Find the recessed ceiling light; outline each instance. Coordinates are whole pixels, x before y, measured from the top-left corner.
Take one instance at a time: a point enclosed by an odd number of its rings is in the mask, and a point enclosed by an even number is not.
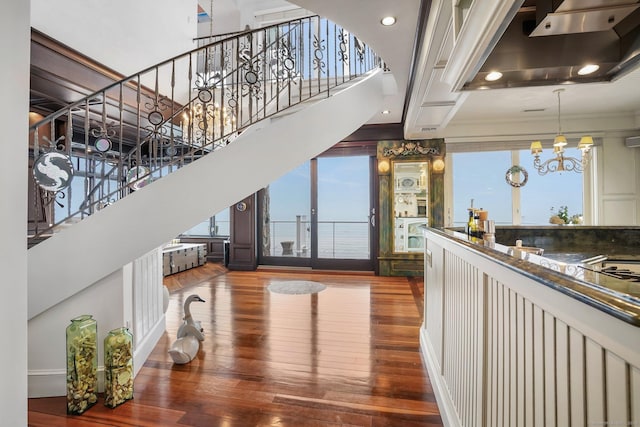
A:
[[[501,78],[503,75],[501,72],[497,71],[490,71],[485,78],[485,80],[490,81],[495,81]]]
[[[382,113],[383,115],[387,115],[390,114],[390,110],[383,110]]]
[[[588,64],[584,66],[578,71],[579,76],[580,75],[587,75],[592,73],[598,70],[599,69],[599,65],[595,64]]]
[[[388,17],[384,17],[381,21],[381,24],[385,26],[390,26],[395,24],[396,22],[396,18],[392,16],[386,16]]]

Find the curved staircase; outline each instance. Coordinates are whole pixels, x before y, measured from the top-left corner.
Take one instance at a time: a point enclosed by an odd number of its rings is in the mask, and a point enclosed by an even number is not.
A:
[[[61,153],[70,159],[76,171],[71,186],[50,191],[36,185],[33,209],[42,219],[31,225],[30,238],[34,245],[28,250],[28,318],[32,319],[218,211],[250,195],[308,159],[318,155],[357,129],[379,110],[383,101],[382,73],[375,55],[359,40],[342,28],[319,17],[310,17],[240,34],[178,56],[127,78],[81,100],[31,127],[30,151],[34,162],[47,153]]]

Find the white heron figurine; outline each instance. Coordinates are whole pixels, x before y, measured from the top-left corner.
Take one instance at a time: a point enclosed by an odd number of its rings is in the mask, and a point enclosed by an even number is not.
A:
[[[199,341],[204,341],[204,333],[200,321],[195,321],[191,315],[190,306],[191,302],[206,302],[196,294],[192,294],[185,300],[184,307],[184,314],[183,323],[179,328],[177,334],[177,340],[173,343],[168,351],[175,363],[180,364],[184,364],[189,362],[194,359],[199,349]]]

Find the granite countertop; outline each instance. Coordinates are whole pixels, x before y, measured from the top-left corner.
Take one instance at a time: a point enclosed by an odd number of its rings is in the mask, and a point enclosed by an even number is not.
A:
[[[635,247],[634,252],[609,254],[585,246],[574,252],[566,251],[559,252],[545,251],[543,255],[537,255],[518,248],[497,243],[488,243],[484,241],[453,230],[430,229],[449,236],[477,250],[535,280],[597,308],[636,326],[640,326],[640,282],[634,282],[613,277],[597,271],[598,267],[582,261],[604,254],[608,261],[614,260],[623,262],[640,263],[640,257]],[[629,268],[640,273],[640,264],[635,268]]]
[[[514,244],[518,239],[523,241],[523,245],[541,247],[545,249],[545,254],[556,253],[577,254],[575,255],[586,254],[585,258],[598,255],[619,256],[640,255],[640,227],[634,226],[601,226],[553,225],[551,226],[502,226],[496,227],[496,241],[505,244]]]

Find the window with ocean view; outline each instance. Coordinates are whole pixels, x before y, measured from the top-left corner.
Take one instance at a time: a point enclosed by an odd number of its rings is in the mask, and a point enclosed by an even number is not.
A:
[[[505,181],[505,172],[511,165],[511,151],[488,152],[452,153],[453,165],[453,183],[454,225],[463,226],[467,224],[469,219],[469,209],[473,198],[473,207],[477,209],[481,208],[488,211],[491,219],[497,224],[512,224],[511,188]]]
[[[263,256],[287,256],[310,257],[311,253],[310,194],[311,178],[310,161],[305,163],[269,185],[265,190],[265,202],[263,224]]]
[[[323,157],[309,161],[272,183],[264,190],[262,214],[262,240],[262,257],[286,257],[320,259],[339,259],[366,260],[370,259],[369,215],[370,199],[369,156],[349,156],[347,157]]]
[[[365,156],[353,156],[349,157],[327,157],[318,159],[318,258],[365,259],[370,259],[369,222],[369,158]]]
[[[186,236],[205,236],[209,237],[220,236],[229,236],[230,232],[230,214],[228,208],[217,213],[205,221],[196,225],[182,234]]]
[[[530,166],[529,180],[526,185],[520,188],[521,210],[521,224],[526,225],[548,225],[550,217],[566,206],[569,217],[573,216],[582,217],[583,211],[583,174],[571,172],[557,172],[541,176]],[[519,158],[531,161],[531,155],[529,150],[521,150]],[[557,190],[562,187],[562,191]]]
[[[583,175],[572,172],[557,172],[540,176],[532,166],[532,157],[529,150],[518,151],[496,151],[452,153],[453,173],[453,221],[455,226],[464,226],[467,222],[471,199],[474,199],[474,208],[481,208],[489,212],[489,218],[495,220],[496,224],[509,225],[513,223],[512,212],[520,212],[520,225],[548,225],[551,216],[566,207],[569,216],[581,217],[583,212]],[[518,198],[512,198],[512,187],[505,181],[505,173],[514,163],[514,159],[521,159],[517,162],[528,172],[528,180],[524,186],[514,189],[520,193]],[[562,187],[562,191],[556,190]]]

